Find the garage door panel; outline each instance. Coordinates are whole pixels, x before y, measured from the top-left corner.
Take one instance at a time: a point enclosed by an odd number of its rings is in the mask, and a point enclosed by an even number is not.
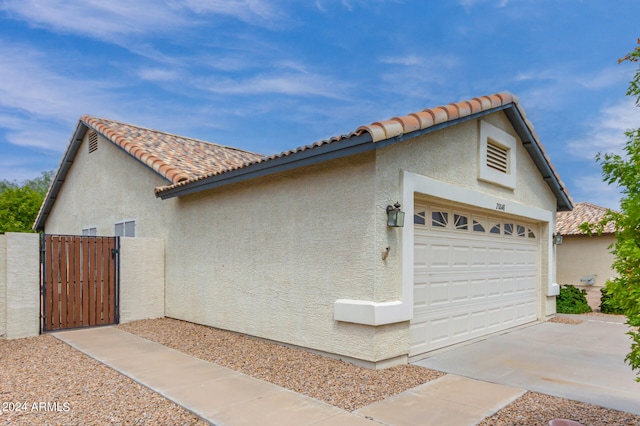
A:
[[[435,319],[426,322],[425,326],[429,331],[428,335],[432,338],[431,342],[436,343],[445,341],[449,339],[450,335],[450,319],[445,317]]]
[[[487,265],[490,267],[498,267],[504,263],[502,256],[502,249],[494,247],[484,247],[487,252]]]
[[[464,313],[451,317],[451,337],[456,338],[468,334],[471,326],[470,315],[469,313]]]
[[[471,281],[470,288],[470,298],[475,301],[488,297],[487,286],[487,279],[475,279]]]
[[[472,258],[471,265],[474,267],[478,267],[483,268],[487,266],[487,252],[486,248],[480,247],[472,247]]]
[[[469,300],[469,293],[470,281],[466,279],[463,280],[453,281],[450,285],[452,289],[451,302],[458,303],[465,302]]]
[[[426,282],[422,284],[414,284],[414,308],[426,307],[428,302],[427,293],[427,287]]]
[[[446,244],[435,244],[433,243],[428,246],[428,252],[427,265],[433,268],[450,268],[450,255],[451,247]]]
[[[427,267],[428,251],[428,247],[424,245],[417,245],[417,243],[414,247],[414,268],[423,267]]]
[[[414,234],[415,255],[414,282],[414,318],[411,322],[411,356],[536,320],[537,290],[539,273],[538,262],[538,241],[522,230],[535,229],[534,225],[496,218],[487,219],[478,215],[473,217],[481,223],[491,224],[484,233],[476,231],[470,226],[465,233],[453,227],[438,226],[433,228],[416,226]],[[428,211],[429,207],[419,207]],[[447,209],[438,207],[442,212]]]
[[[450,297],[449,293],[450,287],[449,281],[445,281],[437,282],[435,280],[430,283],[428,293],[427,301],[427,305],[431,306],[435,306],[444,304],[448,304],[450,301]]]
[[[464,268],[468,267],[471,263],[471,249],[467,246],[461,246],[457,245],[451,247],[451,266],[454,268],[458,268],[462,267]]]

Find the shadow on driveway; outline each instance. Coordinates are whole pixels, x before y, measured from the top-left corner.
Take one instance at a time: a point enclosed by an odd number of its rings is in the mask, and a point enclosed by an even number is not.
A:
[[[616,317],[584,316],[572,316],[585,321],[579,325],[546,322],[539,323],[461,346],[455,346],[435,352],[430,356],[412,364],[484,381],[522,388],[546,394],[580,401],[640,415],[640,383],[635,381],[636,375],[623,359],[630,350],[631,338],[625,334],[629,328]]]

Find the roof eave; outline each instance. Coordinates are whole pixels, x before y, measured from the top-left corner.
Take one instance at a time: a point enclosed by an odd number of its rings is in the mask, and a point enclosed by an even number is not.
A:
[[[371,136],[366,132],[359,135],[355,135],[333,143],[327,144],[311,149],[304,150],[222,173],[199,180],[193,181],[183,185],[156,192],[156,196],[164,200],[175,197],[188,195],[193,193],[247,180],[311,165],[368,151],[372,142]]]
[[[54,205],[61,188],[66,178],[67,174],[73,163],[85,135],[88,129],[87,125],[80,120],[77,125],[72,138],[60,164],[52,181],[49,188],[37,217],[32,228],[36,231],[43,231],[47,219]]]
[[[312,149],[301,151],[227,172],[194,181],[175,187],[167,189],[162,189],[156,192],[156,196],[164,200],[222,186],[293,169],[382,148],[386,146],[462,123],[471,120],[505,109],[508,105],[494,108],[444,122],[422,129],[374,142],[370,133],[364,132],[359,135],[353,135],[339,141],[323,145]]]
[[[552,169],[551,165],[543,153],[539,143],[529,127],[516,104],[512,103],[507,106],[504,111],[513,126],[534,163],[540,172],[545,182],[550,188],[557,200],[557,211],[569,211],[573,209],[573,204],[564,187]]]
[[[432,126],[379,141],[373,142],[372,136],[367,132],[312,149],[298,152],[209,177],[172,188],[157,191],[156,196],[163,199],[168,199],[247,180],[318,163],[346,156],[377,149],[405,140],[419,136],[503,110],[513,126],[530,156],[557,200],[557,211],[565,211],[573,209],[573,205],[569,197],[545,156],[538,142],[515,103],[511,102],[507,104],[448,121]]]

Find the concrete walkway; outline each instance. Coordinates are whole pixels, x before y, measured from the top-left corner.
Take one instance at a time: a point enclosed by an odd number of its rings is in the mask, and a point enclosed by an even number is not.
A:
[[[220,425],[244,425],[267,424],[290,425],[426,425],[474,425],[525,393],[523,389],[483,382],[454,375],[448,375],[351,413],[322,402],[275,385],[193,357],[113,327],[101,327],[58,332],[53,335],[71,346],[153,390],[213,424]]]
[[[578,325],[545,322],[510,331],[473,342],[432,353],[429,357],[413,364],[470,378],[529,390],[632,413],[640,415],[640,383],[636,382],[634,372],[623,360],[630,350],[631,340],[626,334],[628,327],[623,324],[624,318],[580,315],[574,317],[585,322]]]

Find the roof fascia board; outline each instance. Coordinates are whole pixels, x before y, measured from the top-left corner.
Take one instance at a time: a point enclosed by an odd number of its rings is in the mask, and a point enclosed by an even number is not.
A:
[[[251,179],[320,163],[343,157],[362,153],[371,150],[371,137],[367,132],[363,134],[315,148],[309,149],[249,166],[216,175],[178,187],[156,193],[158,198],[166,199],[189,194]]]
[[[525,148],[534,162],[534,163],[542,175],[543,179],[551,189],[557,200],[557,207],[558,211],[567,211],[572,209],[572,204],[560,184],[550,165],[544,155],[536,139],[527,125],[521,113],[515,105],[511,103],[510,108],[505,109],[505,113],[522,141]]]
[[[60,190],[73,163],[81,144],[89,127],[84,122],[79,122],[69,146],[58,169],[43,203],[42,210],[36,219],[33,229],[37,231],[42,231],[51,210],[56,200]]]
[[[505,105],[464,117],[459,118],[445,122],[423,129],[404,134],[373,143],[370,133],[366,132],[358,136],[352,136],[343,140],[292,154],[239,169],[217,175],[179,187],[174,188],[156,193],[157,197],[164,199],[187,195],[192,193],[271,174],[276,173],[356,154],[378,149],[399,142],[436,131],[490,114],[509,107]]]

